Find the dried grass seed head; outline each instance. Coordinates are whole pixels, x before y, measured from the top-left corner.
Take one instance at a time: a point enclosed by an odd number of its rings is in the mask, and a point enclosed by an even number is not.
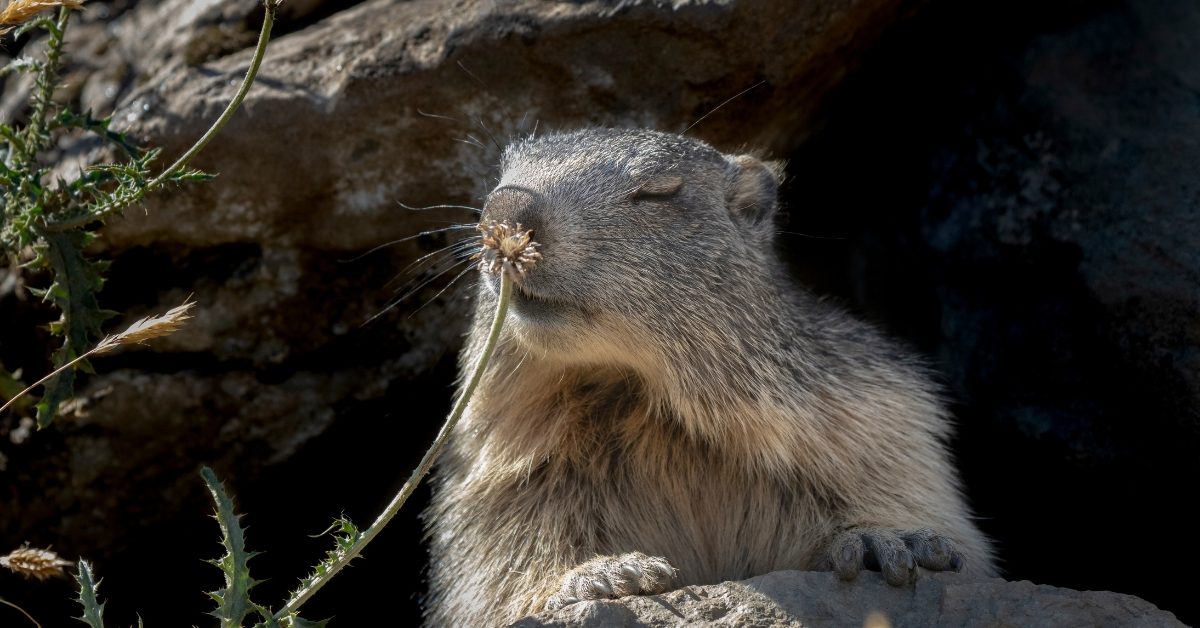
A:
[[[514,282],[520,283],[543,257],[537,249],[542,245],[532,240],[533,230],[526,230],[520,222],[513,227],[506,222],[491,221],[478,227],[482,234],[482,266],[485,271],[495,274],[503,272]]]
[[[94,354],[101,354],[113,350],[119,346],[133,344],[142,344],[149,340],[169,335],[180,329],[185,322],[191,319],[190,310],[195,306],[195,302],[187,302],[168,311],[161,316],[147,317],[138,320],[125,330],[115,335],[104,338],[94,350]]]
[[[0,13],[0,35],[4,34],[13,27],[27,21],[42,11],[58,7],[65,7],[78,10],[83,8],[83,0],[12,0]]]
[[[27,546],[16,550],[5,556],[0,557],[0,565],[28,579],[45,580],[52,577],[61,577],[65,575],[63,569],[73,563],[62,559],[54,551],[33,548]]]

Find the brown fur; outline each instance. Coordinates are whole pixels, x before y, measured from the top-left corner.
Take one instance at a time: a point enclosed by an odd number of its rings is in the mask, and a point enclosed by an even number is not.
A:
[[[662,590],[668,573],[642,556],[603,558],[634,552],[665,559],[678,571],[673,585],[711,583],[786,569],[835,569],[846,578],[874,559],[897,585],[916,574],[915,565],[952,569],[951,544],[968,574],[994,574],[990,546],[970,521],[945,445],[950,429],[947,411],[920,363],[867,326],[790,284],[773,248],[777,178],[772,169],[750,156],[724,156],[697,140],[644,131],[591,130],[524,141],[507,149],[501,183],[488,199],[482,219],[520,222],[534,230],[545,259],[516,290],[512,313],[491,365],[436,470],[434,502],[426,515],[432,554],[428,619],[434,625],[496,625],[576,599]],[[496,302],[496,279],[483,277],[475,324],[462,358],[464,373],[476,363]],[[635,582],[642,572],[662,575]]]

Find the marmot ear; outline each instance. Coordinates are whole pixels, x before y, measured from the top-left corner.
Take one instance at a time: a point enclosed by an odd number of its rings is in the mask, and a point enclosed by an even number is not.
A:
[[[764,162],[750,155],[740,155],[730,158],[730,171],[726,191],[726,202],[728,210],[734,219],[749,227],[761,227],[773,228],[772,221],[778,204],[777,195],[782,176],[783,166],[782,162]]]

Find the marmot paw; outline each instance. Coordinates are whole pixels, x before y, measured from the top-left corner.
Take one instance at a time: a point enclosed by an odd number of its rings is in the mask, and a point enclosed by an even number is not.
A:
[[[842,579],[851,580],[864,568],[880,571],[888,583],[894,586],[901,586],[914,582],[918,573],[917,566],[936,571],[959,571],[962,566],[962,557],[951,540],[926,528],[910,531],[875,528],[853,528],[838,535],[831,546],[830,557],[832,568]]]
[[[569,571],[563,578],[559,591],[550,597],[546,604],[546,610],[554,610],[582,600],[613,599],[630,595],[642,595],[662,593],[670,589],[676,577],[677,570],[663,557],[651,557],[641,553],[634,552],[615,556],[601,556],[588,561]]]

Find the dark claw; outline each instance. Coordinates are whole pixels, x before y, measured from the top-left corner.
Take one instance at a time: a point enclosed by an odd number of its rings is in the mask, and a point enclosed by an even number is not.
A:
[[[859,532],[851,531],[840,535],[835,539],[831,559],[833,571],[843,580],[853,580],[863,567],[865,560],[863,542],[863,537]]]
[[[920,566],[935,571],[944,571],[950,569],[954,553],[953,543],[928,529],[922,529],[909,533],[903,534],[902,537]]]
[[[846,580],[853,579],[860,570],[864,568],[881,572],[887,582],[894,586],[903,586],[914,582],[917,578],[921,567],[935,571],[960,571],[964,561],[950,540],[926,528],[910,531],[903,531],[879,528],[859,528],[849,530],[839,535],[832,544],[830,556],[832,567],[839,577]]]

